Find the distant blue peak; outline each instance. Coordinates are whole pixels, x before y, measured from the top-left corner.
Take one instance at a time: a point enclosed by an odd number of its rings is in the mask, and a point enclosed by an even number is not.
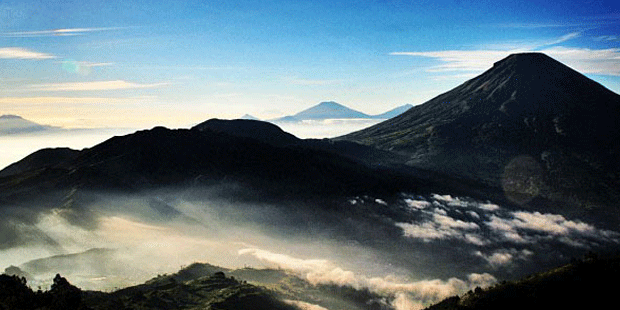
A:
[[[323,102],[319,103],[319,105],[324,106],[341,106],[341,105],[333,101],[326,101],[328,102]]]

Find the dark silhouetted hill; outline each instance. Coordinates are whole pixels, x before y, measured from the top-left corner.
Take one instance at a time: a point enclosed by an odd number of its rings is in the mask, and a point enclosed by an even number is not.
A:
[[[45,151],[57,156],[50,156],[48,162],[36,160],[39,154],[34,154],[0,172],[0,202],[15,202],[22,198],[32,197],[33,192],[44,194],[56,191],[65,191],[61,198],[73,189],[110,190],[128,192],[172,186],[206,186],[229,183],[238,184],[249,191],[258,191],[264,199],[271,196],[294,199],[298,197],[344,195],[367,193],[395,193],[414,184],[411,180],[398,177],[387,171],[379,171],[353,158],[341,155],[347,148],[323,149],[318,142],[305,146],[293,136],[268,123],[248,120],[206,122],[192,129],[171,130],[161,127],[140,131],[129,135],[114,137],[91,148],[80,151]],[[297,144],[284,146],[290,141]],[[322,143],[331,147],[327,140]]]
[[[210,119],[191,128],[200,131],[210,130],[215,132],[228,134],[236,137],[251,138],[266,143],[277,146],[285,146],[297,143],[299,139],[293,135],[284,131],[279,127],[273,124],[256,120],[243,119],[231,120]]]
[[[589,258],[579,261],[551,270],[533,275],[518,281],[503,282],[487,289],[477,289],[462,296],[454,296],[427,308],[427,310],[466,310],[515,309],[592,309],[614,307],[617,288],[611,280],[620,276],[620,259],[616,257],[603,259]]]
[[[51,167],[69,162],[77,157],[79,153],[79,151],[67,148],[50,148],[46,149],[42,149],[31,154],[19,161],[6,167],[6,168],[0,171],[0,178],[18,174],[28,171],[35,170],[46,167]]]

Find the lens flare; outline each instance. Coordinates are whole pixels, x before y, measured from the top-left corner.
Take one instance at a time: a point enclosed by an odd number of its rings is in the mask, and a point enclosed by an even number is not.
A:
[[[64,71],[77,74],[86,76],[90,74],[91,70],[90,66],[86,65],[85,65],[81,62],[76,61],[71,59],[65,59],[62,63],[61,67]]]

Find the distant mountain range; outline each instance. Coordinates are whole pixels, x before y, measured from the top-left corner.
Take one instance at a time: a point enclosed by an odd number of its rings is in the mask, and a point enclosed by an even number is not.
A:
[[[322,102],[314,106],[300,112],[296,114],[269,120],[273,122],[297,122],[307,120],[347,119],[388,119],[396,116],[408,110],[413,106],[409,104],[403,105],[389,111],[376,115],[370,115],[347,107],[338,103],[331,101],[327,102]],[[248,118],[247,115],[243,118]]]
[[[20,134],[40,132],[50,130],[56,130],[60,128],[56,127],[43,125],[27,120],[19,116],[15,115],[2,115],[0,118],[0,135],[5,135]]]

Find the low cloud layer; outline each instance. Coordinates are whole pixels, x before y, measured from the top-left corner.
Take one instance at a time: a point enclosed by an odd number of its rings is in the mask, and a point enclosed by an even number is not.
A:
[[[295,273],[315,285],[320,284],[333,284],[341,286],[350,286],[357,289],[366,289],[379,294],[393,297],[392,305],[397,309],[421,309],[431,303],[436,302],[453,295],[461,294],[478,286],[485,287],[493,284],[497,281],[492,275],[471,273],[466,280],[455,278],[444,280],[438,279],[413,281],[390,275],[382,277],[370,277],[346,270],[326,259],[303,259],[256,248],[247,248],[239,251],[239,255],[251,255],[262,261],[271,267],[284,269]]]
[[[394,224],[402,230],[403,236],[426,243],[444,241],[459,242],[470,245],[472,255],[482,258],[495,268],[519,260],[524,261],[534,254],[537,247],[554,244],[561,244],[569,248],[592,249],[602,245],[616,245],[620,243],[620,234],[616,232],[597,228],[593,225],[577,220],[570,220],[561,215],[547,213],[507,210],[495,204],[450,196],[434,194],[429,197],[408,198],[403,200],[405,207],[409,209],[412,222],[401,222]],[[506,248],[506,244],[513,247]]]

